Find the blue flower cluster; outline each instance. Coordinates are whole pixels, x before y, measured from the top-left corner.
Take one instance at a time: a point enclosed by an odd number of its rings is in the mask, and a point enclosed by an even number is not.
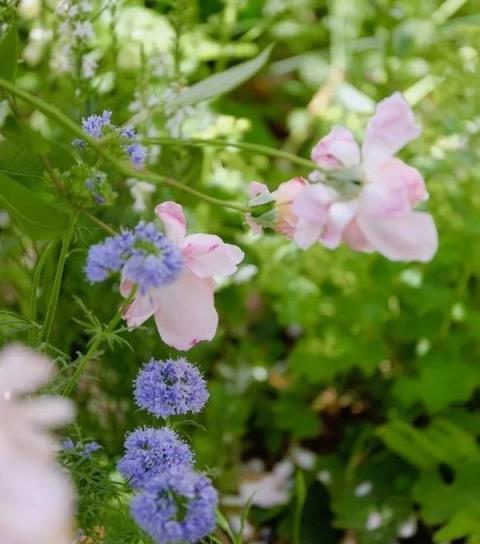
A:
[[[131,141],[125,145],[124,144],[124,149],[127,153],[133,166],[137,169],[141,169],[144,165],[147,155],[146,148],[139,143],[133,140],[137,139],[137,134],[134,128],[130,127],[122,129],[121,134],[123,137]]]
[[[111,123],[112,112],[109,110],[104,110],[101,115],[94,114],[82,119],[82,127],[85,133],[97,140],[103,137],[105,128],[109,128],[117,131],[126,142],[122,145],[122,149],[126,152],[134,168],[140,169],[144,166],[147,155],[147,149],[136,140],[137,134],[133,127],[128,127],[119,129]],[[76,147],[82,149],[86,147],[85,141],[76,138],[72,143]]]
[[[152,360],[144,365],[135,382],[134,397],[138,406],[158,417],[165,418],[174,415],[182,415],[190,412],[199,413],[208,399],[208,393],[205,381],[197,367],[191,364],[183,357],[175,361],[171,359],[164,361]]]
[[[142,529],[153,537],[157,544],[167,544],[183,542],[193,543],[197,542],[215,529],[215,511],[218,500],[217,493],[209,479],[205,475],[189,471],[172,471],[163,474],[146,483],[145,487],[132,501],[131,510],[133,517]]]
[[[125,442],[125,448],[126,452],[117,465],[119,471],[128,481],[133,488],[142,488],[150,479],[174,468],[178,469],[189,470],[193,463],[193,454],[186,442],[181,439],[173,430],[165,427],[160,429],[146,428],[136,430],[128,435]]]
[[[104,128],[107,127],[112,127],[111,121],[111,117],[112,113],[110,110],[104,110],[102,114],[98,115],[94,114],[82,119],[82,127],[85,133],[89,134],[92,138],[96,139],[100,139],[102,137]]]
[[[68,451],[73,452],[80,453],[83,458],[89,458],[95,452],[103,447],[94,441],[84,444],[80,442],[74,443],[69,437],[62,442],[62,447],[64,451]]]
[[[132,282],[138,286],[141,294],[145,294],[149,289],[158,287],[174,281],[178,278],[182,270],[183,264],[181,250],[165,236],[159,232],[153,223],[146,223],[142,221],[132,230],[125,229],[118,235],[106,238],[103,242],[90,246],[85,271],[88,280],[92,283],[104,281],[111,273],[122,272],[122,278]]]
[[[105,203],[105,199],[100,192],[102,187],[105,183],[107,177],[106,173],[101,171],[95,170],[89,178],[85,182],[85,186],[88,190],[93,196],[97,204],[101,205]]]
[[[186,442],[179,437],[177,433],[168,427],[158,429],[148,428],[138,429],[128,435],[125,442],[125,453],[118,463],[118,469],[137,492],[131,504],[131,514],[140,527],[158,544],[196,543],[214,530],[218,495],[209,478],[193,469],[194,456]],[[159,417],[200,411],[209,397],[204,379],[196,367],[182,358],[177,360],[158,361],[153,359],[144,365],[135,381],[135,400],[139,406]]]

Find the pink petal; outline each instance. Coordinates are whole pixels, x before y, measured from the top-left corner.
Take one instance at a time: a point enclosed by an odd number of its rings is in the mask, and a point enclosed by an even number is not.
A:
[[[216,333],[218,322],[218,315],[214,306],[214,281],[209,278],[200,278],[187,270],[182,275],[180,279],[159,289],[159,295],[157,299],[157,309],[155,313],[155,320],[160,336],[165,343],[179,350],[185,351],[190,349],[202,340],[212,340]]]
[[[49,380],[53,372],[53,366],[50,360],[42,355],[19,344],[10,344],[0,352],[0,400],[6,396],[14,395],[31,392],[43,385]]]
[[[265,184],[255,181],[254,181],[249,184],[248,188],[248,192],[249,196],[253,198],[261,194],[267,193],[269,192],[268,188]]]
[[[359,147],[350,131],[344,127],[339,126],[335,126],[326,137],[322,138],[314,147],[311,154],[311,158],[323,168],[328,169],[350,168],[360,163],[360,151]]]
[[[297,177],[280,184],[277,189],[273,193],[277,205],[290,204],[309,183],[302,177]]]
[[[74,416],[74,404],[66,398],[54,396],[44,396],[24,400],[18,408],[18,413],[36,427],[41,427],[50,428],[62,426],[70,422]]]
[[[396,217],[388,218],[381,218],[359,215],[357,221],[368,242],[380,253],[392,261],[431,261],[438,247],[438,236],[435,224],[431,215],[425,212],[410,211]]]
[[[429,196],[422,176],[419,171],[397,158],[391,158],[377,168],[371,171],[371,175],[368,181],[373,182],[383,183],[395,190],[403,192],[405,200],[412,207],[421,202],[428,200]]]
[[[157,308],[157,297],[160,289],[151,289],[146,295],[137,294],[133,301],[124,313],[123,317],[126,321],[129,328],[134,328],[141,325],[154,314]]]
[[[34,542],[40,544],[68,544],[74,541],[73,528],[74,498],[74,492],[64,472],[53,463],[40,461],[32,455],[20,455],[18,451],[0,449],[0,465],[2,469],[2,481],[0,497],[0,535],[2,544],[26,544]]]
[[[337,193],[330,188],[322,184],[305,186],[299,193],[295,199],[292,206],[292,210],[298,219],[293,238],[299,247],[306,249],[315,243],[319,238],[328,220],[328,208],[337,196]]]
[[[416,123],[413,110],[398,91],[378,104],[374,115],[367,126],[362,150],[363,154],[363,159],[367,172],[371,169],[381,164],[391,157],[407,143],[420,135],[421,131],[420,126]]]
[[[293,237],[298,218],[293,209],[293,203],[299,194],[308,186],[308,182],[304,178],[298,177],[283,183],[272,193],[276,201],[278,217],[274,227],[275,230],[289,237]]]
[[[132,281],[122,278],[119,289],[121,295],[125,298],[126,298],[130,295],[131,291],[135,286],[135,285]]]
[[[389,217],[404,213],[410,210],[411,206],[409,202],[405,187],[385,182],[380,183],[367,183],[363,188],[359,197],[360,208],[362,213],[374,217]]]
[[[367,239],[362,231],[359,226],[356,218],[353,218],[348,224],[345,228],[342,235],[344,242],[352,249],[356,251],[364,252],[369,253],[374,251],[374,249]]]
[[[259,225],[251,215],[251,214],[247,213],[245,216],[245,221],[250,228],[253,235],[261,235],[263,231],[263,229],[261,225]]]
[[[167,237],[179,244],[183,239],[186,233],[186,219],[181,205],[171,201],[167,201],[160,204],[155,207],[155,213],[159,216],[163,223]]]
[[[224,243],[222,239],[216,235],[198,234],[194,234],[186,237],[182,245],[182,251],[185,263],[192,272],[196,275],[203,278],[215,276],[227,276],[233,274],[237,269],[237,265],[243,260],[244,254],[242,250],[234,245]]]
[[[356,200],[353,200],[345,202],[335,202],[329,207],[327,224],[321,236],[320,241],[324,246],[330,249],[335,249],[341,244],[344,231],[348,224],[350,223],[357,212],[358,204]]]

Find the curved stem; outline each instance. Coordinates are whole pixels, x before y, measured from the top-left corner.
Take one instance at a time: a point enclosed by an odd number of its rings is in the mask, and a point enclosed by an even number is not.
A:
[[[38,288],[41,276],[44,266],[54,247],[55,247],[56,239],[49,242],[42,253],[39,258],[33,274],[30,296],[28,317],[31,322],[35,322],[36,320],[37,300]],[[34,345],[36,332],[32,327],[29,331],[29,345]]]
[[[248,212],[249,208],[235,203],[212,197],[183,184],[178,181],[156,173],[146,170],[140,171],[133,168],[123,161],[110,154],[103,144],[102,140],[97,140],[86,133],[73,121],[57,108],[28,92],[18,88],[10,82],[0,77],[0,88],[30,104],[87,143],[94,149],[98,155],[113,166],[118,172],[127,177],[131,177],[157,183],[161,183],[191,194],[200,199],[213,204],[233,209],[242,212]]]
[[[281,150],[258,144],[247,142],[232,142],[221,139],[205,139],[193,138],[184,140],[177,138],[167,138],[160,137],[156,138],[145,138],[141,141],[146,144],[155,144],[175,146],[205,146],[232,147],[248,151],[252,151],[258,154],[268,156],[284,159],[285,160],[311,170],[322,170],[319,165],[312,161]]]
[[[76,368],[74,373],[68,382],[63,392],[64,396],[69,396],[83,373],[87,364],[95,354],[102,343],[107,336],[112,333],[120,321],[125,311],[132,301],[135,295],[135,289],[133,289],[125,301],[122,303],[114,316],[103,331],[95,337],[93,341],[85,354],[78,359]]]
[[[53,283],[42,332],[42,337],[44,341],[48,343],[56,311],[61,286],[64,268],[73,234],[75,225],[78,217],[77,213],[73,213],[70,217],[65,234],[64,234],[60,253]]]

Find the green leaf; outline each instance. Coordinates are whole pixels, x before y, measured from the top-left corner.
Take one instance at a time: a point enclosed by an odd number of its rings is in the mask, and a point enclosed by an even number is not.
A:
[[[434,469],[439,463],[446,463],[453,466],[461,466],[466,460],[479,458],[480,452],[473,435],[464,429],[446,419],[438,418],[431,423],[427,428],[418,429],[401,420],[395,420],[381,427],[378,432],[387,447],[417,467],[424,469]]]
[[[11,216],[26,233],[33,239],[48,239],[61,232],[65,229],[67,221],[67,216],[51,205],[43,201],[27,189],[21,184],[5,175],[0,172],[0,206],[6,209]]]
[[[13,140],[9,139],[2,142],[0,146],[0,172],[17,180],[30,184],[33,178],[42,180],[44,167],[40,157],[33,153],[30,147],[24,144],[23,146]]]
[[[292,433],[293,436],[299,439],[310,438],[320,435],[321,422],[317,414],[313,412],[308,403],[293,394],[283,394],[277,401],[273,407],[275,422],[276,427],[281,430]]]
[[[475,359],[461,353],[457,356],[444,353],[433,353],[419,360],[418,368],[415,375],[407,375],[399,377],[393,387],[393,394],[404,406],[410,406],[419,400],[423,402],[429,412],[434,413],[446,409],[450,404],[467,401],[480,384],[480,375]]]
[[[271,45],[265,49],[255,58],[235,66],[205,79],[193,85],[180,94],[180,96],[173,101],[173,106],[180,107],[200,102],[228,92],[241,84],[250,78],[262,68],[268,60],[273,46]]]
[[[445,483],[436,470],[422,472],[412,491],[413,499],[421,505],[421,517],[428,525],[435,525],[448,522],[461,513],[460,519],[474,510],[478,512],[478,484],[480,476],[480,465],[477,460],[463,465],[454,471],[454,480],[450,483]],[[454,525],[449,529],[453,532],[459,530],[458,517]],[[478,526],[468,527],[468,531],[477,532]],[[464,532],[467,527],[463,527]]]
[[[434,538],[435,542],[442,542],[449,541],[470,536],[476,536],[480,537],[480,506],[476,505],[472,509],[464,510],[455,513],[447,524],[434,534]]]
[[[0,77],[12,82],[15,78],[17,70],[18,54],[18,35],[16,26],[12,24],[8,31],[0,42]]]

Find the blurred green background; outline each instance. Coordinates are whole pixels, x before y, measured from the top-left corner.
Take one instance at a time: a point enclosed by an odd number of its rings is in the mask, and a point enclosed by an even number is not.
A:
[[[79,73],[60,73],[52,60],[62,36],[51,3],[22,1],[17,12],[21,49],[17,83],[60,107],[72,120],[110,107],[117,125],[140,112],[148,112],[137,128],[153,136],[222,138],[258,143],[307,158],[314,143],[335,124],[345,124],[360,138],[376,102],[397,90],[405,94],[423,127],[422,135],[400,154],[423,173],[431,196],[428,205],[439,228],[440,249],[431,264],[392,264],[379,255],[357,254],[345,247],[333,252],[318,246],[305,252],[271,231],[256,239],[249,233],[241,214],[209,205],[161,186],[135,197],[145,201],[144,211],[133,208],[132,184],[109,171],[118,198],[111,206],[90,211],[115,228],[153,217],[153,203],[175,198],[187,208],[190,231],[215,233],[245,249],[246,258],[237,275],[221,285],[216,298],[221,322],[215,341],[192,348],[187,357],[201,366],[209,380],[210,400],[199,422],[205,429],[186,427],[197,454],[197,466],[210,469],[227,503],[222,508],[234,522],[242,501],[231,500],[247,482],[260,480],[270,495],[266,505],[252,504],[244,542],[291,543],[296,518],[301,524],[301,544],[480,543],[480,284],[480,168],[480,6],[477,1],[297,0],[155,0],[99,3],[92,48],[99,53],[97,76],[86,81]],[[162,344],[152,322],[123,336],[133,348],[116,345],[90,366],[77,395],[79,437],[96,439],[104,448],[97,474],[78,483],[83,494],[79,524],[98,542],[140,542],[134,530],[109,507],[106,479],[122,451],[124,432],[149,421],[132,402],[132,381],[142,362],[177,354]],[[288,162],[230,148],[162,146],[153,169],[212,194],[244,203],[248,182],[259,179],[270,187],[307,171]],[[88,246],[104,235],[86,220],[78,230],[68,261],[52,340],[63,365],[84,348],[89,337],[81,304],[103,323],[110,319],[119,299],[115,284],[87,285],[82,272]],[[33,266],[45,243],[30,241],[2,212],[0,286],[2,306],[0,338],[24,340]],[[275,46],[266,68],[231,93],[180,112],[167,108],[168,93],[257,55],[268,43]],[[34,154],[12,166],[11,136],[0,142],[0,166],[44,199],[54,198],[44,186],[43,166],[31,167]],[[68,137],[42,115],[26,108],[29,125],[49,141],[66,142]],[[38,303],[40,321],[56,263],[53,258],[46,266]],[[11,109],[2,101],[3,136],[17,132]],[[98,526],[106,526],[106,540],[98,536]],[[285,461],[285,474],[277,472],[280,461]]]

